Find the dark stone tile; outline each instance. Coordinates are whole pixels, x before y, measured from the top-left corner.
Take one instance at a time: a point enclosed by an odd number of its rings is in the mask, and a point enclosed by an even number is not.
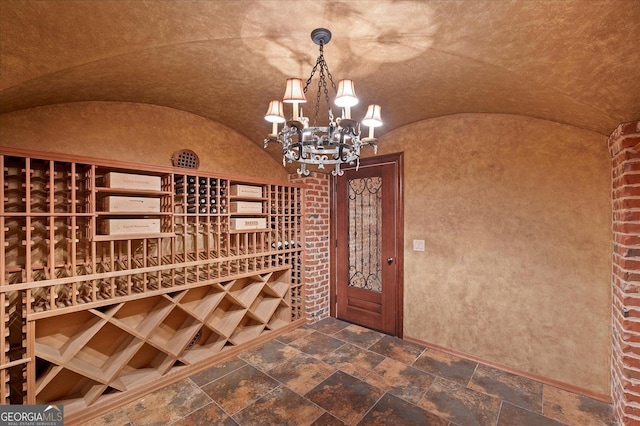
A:
[[[131,426],[131,423],[128,417],[122,408],[118,408],[103,415],[103,416],[92,419],[82,424],[82,426]]]
[[[313,423],[312,422],[311,426],[343,426],[346,424],[329,413],[325,412],[322,416]]]
[[[500,412],[497,426],[511,426],[515,425],[520,426],[563,426],[564,424],[552,419],[519,407],[513,405],[505,401],[502,405]]]
[[[300,353],[298,350],[275,340],[272,340],[262,345],[238,355],[239,358],[265,372],[270,370],[274,367],[294,357]]]
[[[353,324],[334,334],[335,337],[360,347],[367,349],[385,336],[383,333],[375,331]]]
[[[334,334],[347,327],[351,324],[331,317],[329,317],[312,324],[308,324],[306,327],[329,335]]]
[[[252,402],[256,400],[278,387],[280,383],[265,374],[254,367],[246,364],[244,367],[234,371],[201,388],[228,413],[233,414],[244,408]]]
[[[258,426],[267,425],[289,425],[293,426],[310,424],[321,416],[325,412],[321,408],[285,387],[281,387],[266,395],[244,409],[234,415],[234,419],[241,425],[254,425]]]
[[[543,387],[542,383],[483,365],[478,365],[468,386],[469,388],[494,396],[518,406],[537,413],[542,413],[542,395]]]
[[[426,348],[423,346],[394,337],[386,335],[368,349],[372,351],[406,364],[412,364],[422,353]]]
[[[211,402],[209,397],[189,379],[183,379],[164,388],[160,389],[145,396],[122,407],[132,424],[137,425],[164,425],[179,419]],[[157,408],[162,406],[162,410]]]
[[[383,392],[361,380],[340,371],[337,371],[305,395],[309,399],[335,416],[347,424],[356,424],[378,400],[382,396]]]
[[[487,425],[495,426],[497,419],[501,401],[499,399],[469,389],[456,383],[439,378],[438,377],[427,391],[419,403],[419,406],[436,415],[449,420],[457,424],[468,426],[477,425]]]
[[[236,357],[217,364],[207,369],[194,374],[189,378],[199,386],[203,386],[221,377],[246,365],[244,361]]]
[[[385,394],[358,424],[358,426],[375,425],[385,426],[388,425],[400,425],[405,426],[409,425],[430,426],[447,426],[449,421],[441,418],[395,396],[389,394]]]
[[[345,344],[333,352],[323,358],[323,361],[335,368],[354,376],[363,378],[381,362],[385,359],[383,356],[350,344]]]
[[[290,343],[291,346],[314,357],[321,358],[327,355],[343,345],[344,345],[344,342],[319,332],[313,332],[312,334],[298,339]]]
[[[413,364],[414,367],[429,373],[466,386],[469,382],[477,365],[475,362],[454,356],[444,352],[433,349],[427,349]]]
[[[191,426],[212,425],[231,426],[235,426],[238,424],[231,418],[218,406],[213,402],[194,412],[172,424],[172,426]]]
[[[394,360],[386,358],[363,380],[376,387],[401,398],[414,404],[418,403],[435,378],[431,375],[415,368]]]
[[[275,339],[283,343],[288,344],[298,339],[306,336],[314,332],[314,330],[304,327],[300,327],[282,335]]]
[[[590,426],[615,425],[612,405],[550,386],[545,385],[543,393],[543,415],[571,425]]]
[[[301,353],[300,354],[269,371],[269,375],[284,384],[289,388],[298,393],[303,395],[331,375],[336,370],[333,367],[307,354]]]

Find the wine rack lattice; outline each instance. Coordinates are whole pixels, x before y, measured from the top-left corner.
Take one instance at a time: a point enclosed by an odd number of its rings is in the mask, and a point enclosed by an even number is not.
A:
[[[266,332],[277,329],[291,322],[290,285],[289,267],[267,273],[254,275],[213,284],[61,315],[35,321],[35,349],[39,373],[36,383],[37,403],[65,403],[65,411],[72,412],[85,409],[104,397],[138,388],[177,369],[204,361],[229,347],[240,345]]]
[[[0,323],[2,330],[0,341],[0,400],[5,404],[65,403],[65,414],[97,409],[103,400],[149,385],[173,372],[207,361],[211,356],[274,332],[304,318],[302,246],[304,192],[301,185],[255,180],[207,173],[36,152],[0,147],[0,199]],[[260,211],[250,214],[267,225],[258,229],[231,229],[230,203],[243,199],[229,194],[229,187],[240,184],[260,188],[260,197],[250,200],[261,205]],[[129,189],[109,186],[107,174],[114,173],[148,176],[161,182],[157,189]],[[107,200],[135,198],[153,199],[159,210],[111,210]],[[111,224],[122,219],[134,222],[155,221],[160,228],[124,235],[112,232]]]

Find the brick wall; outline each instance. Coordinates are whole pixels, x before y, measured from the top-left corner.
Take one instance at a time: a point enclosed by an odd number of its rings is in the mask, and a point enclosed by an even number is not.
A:
[[[327,174],[312,172],[308,177],[301,177],[296,174],[288,176],[290,181],[307,185],[305,193],[305,234],[304,238],[305,250],[304,258],[305,272],[306,313],[308,322],[315,322],[329,316],[329,289],[330,277],[329,250],[330,224],[329,220],[330,208],[330,180]]]
[[[612,345],[612,395],[616,416],[623,425],[635,425],[640,423],[640,122],[621,124],[609,138],[608,145],[612,160],[612,198],[613,220],[612,292],[613,298]]]

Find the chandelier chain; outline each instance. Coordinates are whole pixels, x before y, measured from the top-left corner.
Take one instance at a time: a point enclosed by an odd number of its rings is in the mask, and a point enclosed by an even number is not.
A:
[[[335,93],[337,93],[337,87],[335,83],[324,58],[324,52],[323,48],[324,44],[322,40],[319,41],[319,55],[308,79],[307,80],[303,89],[304,93],[306,94],[309,86],[319,66],[319,74],[318,89],[316,99],[313,126],[317,125],[321,95],[322,90],[324,93],[330,121],[334,119],[330,103],[329,93],[326,78],[328,78]]]

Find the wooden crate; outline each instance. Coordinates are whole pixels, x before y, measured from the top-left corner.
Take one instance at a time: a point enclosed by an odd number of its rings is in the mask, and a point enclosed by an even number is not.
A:
[[[230,195],[235,197],[254,198],[262,198],[263,195],[262,188],[263,187],[251,185],[235,184],[230,186]]]
[[[105,212],[134,212],[153,213],[160,212],[161,205],[159,198],[141,197],[113,196],[109,196],[104,198],[103,208]]]
[[[238,201],[230,202],[230,213],[260,214],[263,213],[262,208],[262,203],[258,202]]]
[[[104,179],[104,187],[110,188],[157,191],[161,191],[161,177],[157,176],[134,174],[130,173],[110,172],[105,174]]]
[[[117,219],[105,219],[103,222],[103,231],[105,235],[123,235],[146,234],[159,233],[161,232],[160,219],[127,219],[119,218]]]
[[[230,218],[230,229],[235,230],[263,229],[266,228],[266,218],[242,218],[236,217],[238,218]]]

